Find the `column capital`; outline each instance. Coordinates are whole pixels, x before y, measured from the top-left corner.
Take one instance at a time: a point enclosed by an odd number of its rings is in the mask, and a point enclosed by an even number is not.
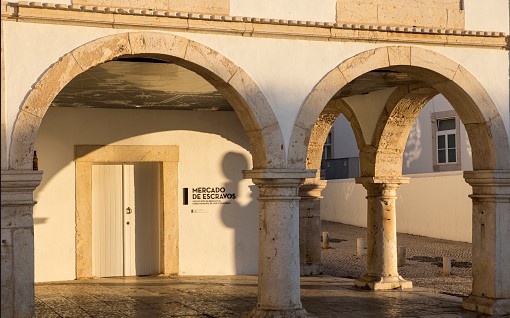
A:
[[[299,195],[303,198],[316,199],[320,199],[322,198],[321,194],[322,190],[326,187],[327,183],[327,181],[326,180],[314,179],[306,179],[299,189]]]
[[[288,169],[281,168],[277,169],[261,169],[247,170],[243,170],[243,175],[245,179],[257,179],[261,180],[268,179],[268,180],[275,179],[299,179],[303,180],[309,178],[314,178],[316,175],[316,169]],[[301,184],[304,181],[300,181]]]
[[[255,184],[259,187],[259,201],[267,201],[269,200],[276,201],[287,200],[298,201],[301,199],[298,195],[299,186],[306,178],[310,178],[315,176],[314,170],[296,169],[261,169],[259,170],[244,170],[243,174],[245,178],[251,178]]]
[[[33,192],[40,183],[42,179],[42,171],[26,170],[1,170],[1,206],[11,206],[28,205],[32,206],[36,203],[33,199]]]
[[[397,176],[377,176],[373,177],[359,177],[355,178],[355,182],[359,184],[399,184],[397,185],[405,184],[409,183],[410,178],[409,177]]]
[[[368,190],[394,190],[399,188],[401,184],[405,184],[409,183],[410,177],[394,176],[377,176],[375,177],[359,177],[354,179],[357,184],[361,184]]]
[[[472,186],[493,186],[510,187],[510,170],[477,170],[473,171],[464,171],[463,174],[465,181]]]
[[[473,189],[473,193],[470,197],[479,199],[488,198],[496,198],[506,200],[510,200],[510,170],[478,170],[474,171],[464,171],[464,178],[467,183],[471,185]]]

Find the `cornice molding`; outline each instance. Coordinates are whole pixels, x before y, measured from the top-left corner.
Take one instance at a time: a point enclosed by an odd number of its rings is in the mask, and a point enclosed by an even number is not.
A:
[[[33,2],[22,2],[16,3],[2,2],[1,11],[1,19],[9,21],[69,25],[123,29],[134,29],[157,30],[231,35],[255,37],[280,38],[324,41],[385,43],[412,44],[510,50],[509,38],[504,32],[418,28],[394,26],[343,24],[328,22],[305,21],[216,15],[123,8],[88,6]]]

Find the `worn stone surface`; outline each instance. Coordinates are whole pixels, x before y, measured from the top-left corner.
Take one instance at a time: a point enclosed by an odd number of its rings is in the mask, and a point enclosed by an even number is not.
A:
[[[230,10],[230,2],[227,0],[218,0],[214,1],[196,0],[189,1],[183,0],[171,0],[173,1],[165,0],[164,1],[158,0],[73,0],[72,3],[78,5],[101,6],[121,7],[128,8],[171,11],[184,12],[203,13],[228,15]]]
[[[412,287],[412,283],[403,279],[398,273],[397,258],[396,208],[396,191],[402,183],[409,183],[408,179],[395,176],[374,178],[361,177],[356,179],[356,183],[361,183],[367,190],[367,273],[356,281],[356,285],[360,287],[367,287],[374,290],[393,289],[398,288],[403,289]]]
[[[412,26],[443,28],[464,29],[465,19],[460,0],[438,1],[425,1],[419,0],[403,1],[375,0],[357,0],[353,1],[345,0],[337,0],[337,22],[345,23],[347,22],[363,24],[389,25]]]
[[[162,277],[132,277],[45,283],[36,283],[36,316],[41,317],[120,317],[124,316],[139,317],[223,317],[239,317],[255,306],[257,289],[257,276],[204,276]],[[426,318],[435,317],[453,317],[476,318],[478,314],[461,309],[461,297],[431,292],[427,289],[415,287],[411,290],[398,290],[371,292],[354,287],[352,279],[329,276],[301,277],[301,287],[302,301],[309,314],[318,317],[345,317],[350,318],[387,316],[392,317]],[[341,248],[329,249],[338,252]]]
[[[510,240],[510,170],[488,170],[486,171],[466,171],[464,175],[465,179],[473,188],[472,200],[473,204],[473,287],[471,295],[464,303],[464,307],[484,313],[510,314],[510,270],[510,249],[507,244]]]
[[[300,288],[299,233],[299,200],[298,191],[305,178],[314,177],[316,171],[277,169],[268,169],[264,170],[249,170],[243,172],[245,178],[251,178],[260,190],[258,200],[260,205],[259,220],[259,272],[257,304],[256,308],[247,317],[263,317],[267,315],[273,315],[272,317],[284,316],[289,312],[304,312],[300,299]]]
[[[327,182],[325,180],[311,179],[307,179],[299,189],[299,195],[301,198],[299,202],[299,244],[301,275],[316,275],[321,274],[321,235],[320,206],[321,192],[325,187]]]
[[[34,204],[33,197],[33,190],[39,185],[42,175],[41,171],[24,170],[20,171],[8,171],[2,170],[2,189],[1,214],[2,222],[1,249],[2,303],[2,316],[11,317],[33,317],[34,307],[34,242],[33,221],[32,217]]]
[[[237,70],[238,66],[228,60],[217,52],[194,41],[190,41],[188,45],[184,59],[204,68],[214,74],[225,82],[228,82]]]
[[[171,60],[175,57],[180,58],[184,58],[185,53],[190,41],[187,39],[168,34],[145,32],[134,32],[129,34],[129,43],[132,54],[152,54],[156,55],[161,54],[160,58],[165,58]]]
[[[310,314],[321,317],[361,317],[378,316],[388,311],[387,304],[392,303],[391,314],[402,317],[459,316],[470,318],[480,317],[475,313],[463,310],[461,306],[462,298],[471,292],[471,244],[397,233],[398,245],[407,247],[407,264],[399,268],[399,272],[413,281],[413,289],[401,291],[380,291],[374,293],[354,288],[353,278],[360,276],[366,268],[366,256],[356,257],[356,238],[366,237],[366,228],[358,227],[323,221],[321,226],[331,237],[330,248],[322,251],[325,276],[320,276],[301,278],[301,301]],[[66,312],[68,317],[88,317],[95,313],[135,316],[180,315],[186,314],[193,317],[237,317],[255,307],[257,290],[257,276],[156,277],[130,277],[43,283],[36,283],[36,313],[38,317],[62,317]],[[452,259],[452,273],[449,277],[441,275],[441,260],[443,255],[450,255]],[[87,310],[87,314],[79,310],[78,305]]]
[[[345,79],[349,82],[353,80],[357,77],[365,73],[374,69],[390,66],[389,62],[388,53],[387,49],[383,48],[379,48],[377,49],[369,50],[358,54],[348,59],[342,63],[338,67],[342,73]]]

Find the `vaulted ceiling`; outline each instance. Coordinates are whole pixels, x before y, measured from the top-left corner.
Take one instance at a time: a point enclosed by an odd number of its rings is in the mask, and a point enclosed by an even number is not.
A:
[[[74,78],[58,95],[53,102],[51,106],[62,107],[89,107],[133,109],[133,108],[179,110],[209,110],[232,111],[231,107],[219,92],[202,77],[191,71],[175,64],[150,59],[138,58],[131,58],[112,61],[96,66]],[[378,70],[364,74],[343,87],[333,98],[341,98],[354,95],[365,94],[373,91],[405,84],[413,84],[418,81],[411,79],[407,74],[388,70]]]

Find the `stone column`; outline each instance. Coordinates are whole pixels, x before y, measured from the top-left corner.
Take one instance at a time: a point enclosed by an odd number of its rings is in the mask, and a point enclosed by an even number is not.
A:
[[[307,179],[299,189],[299,195],[301,198],[299,205],[299,235],[300,263],[302,276],[321,274],[321,231],[320,208],[320,199],[322,199],[321,192],[325,188],[327,181],[316,179]]]
[[[257,307],[250,312],[246,313],[243,317],[289,318],[310,316],[302,306],[300,299],[299,232],[299,200],[298,191],[305,178],[315,177],[315,172],[309,170],[267,169],[265,170],[256,170],[244,171],[244,178],[251,178],[259,188],[259,202],[260,206],[259,221],[259,259],[258,264],[259,270]]]
[[[486,171],[464,171],[464,179],[473,187],[472,202],[472,268],[473,282],[471,295],[463,301],[463,308],[491,315],[510,315],[510,170],[488,170]]]
[[[361,183],[367,191],[367,273],[363,276],[355,281],[356,286],[369,288],[374,290],[397,289],[412,288],[412,282],[403,279],[398,273],[397,258],[396,213],[396,191],[401,184],[410,182],[408,178],[398,177],[363,177],[355,179],[357,183]]]
[[[33,191],[41,183],[42,171],[22,170],[1,170],[1,255],[2,259],[1,272],[1,317],[35,317],[34,274],[34,243],[33,220],[33,207],[35,203],[33,199]]]

